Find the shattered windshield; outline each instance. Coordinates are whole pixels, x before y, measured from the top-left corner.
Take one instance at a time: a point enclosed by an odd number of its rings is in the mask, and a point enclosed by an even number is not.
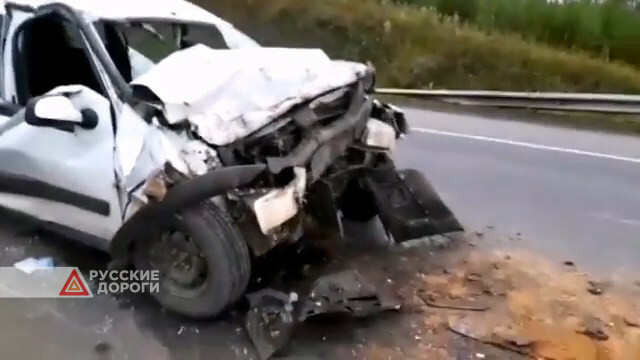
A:
[[[128,82],[146,73],[159,62],[175,52],[198,44],[202,44],[215,49],[228,49],[255,46],[259,46],[254,40],[232,27],[219,28],[213,25],[181,23],[162,21],[116,22],[102,21],[97,23],[96,27],[104,42],[108,52],[124,79]]]

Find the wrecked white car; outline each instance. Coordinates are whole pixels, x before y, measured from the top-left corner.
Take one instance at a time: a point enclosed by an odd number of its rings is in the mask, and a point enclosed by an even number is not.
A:
[[[305,225],[311,222],[340,231],[342,219],[366,221],[378,215],[395,242],[458,230],[462,227],[418,171],[397,171],[390,156],[397,140],[408,131],[402,111],[373,99],[375,70],[363,64],[331,60],[319,49],[264,48],[225,21],[193,4],[179,0],[6,0],[2,7],[2,49],[0,121],[0,206],[35,219],[55,231],[111,253],[113,266],[161,270],[160,292],[153,295],[165,308],[193,317],[213,317],[243,294],[251,274],[252,261],[278,246],[298,241],[305,234]]]

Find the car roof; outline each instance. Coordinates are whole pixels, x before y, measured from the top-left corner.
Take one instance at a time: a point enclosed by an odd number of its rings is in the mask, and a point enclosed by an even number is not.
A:
[[[213,24],[219,26],[231,25],[215,15],[192,3],[184,0],[0,0],[0,4],[4,3],[33,8],[45,5],[58,3],[67,5],[75,9],[102,19],[115,20],[147,19],[170,20],[204,23]]]

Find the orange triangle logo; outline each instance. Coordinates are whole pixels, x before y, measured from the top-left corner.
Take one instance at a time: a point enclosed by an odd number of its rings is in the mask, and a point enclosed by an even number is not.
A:
[[[59,294],[61,296],[89,296],[89,294],[82,279],[80,277],[75,269],[73,269],[69,277],[62,288]]]

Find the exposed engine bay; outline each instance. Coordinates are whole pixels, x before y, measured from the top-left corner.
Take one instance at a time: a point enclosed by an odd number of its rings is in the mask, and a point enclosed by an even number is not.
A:
[[[306,218],[310,217],[341,234],[341,203],[359,201],[361,197],[373,190],[372,184],[367,184],[368,174],[383,171],[396,173],[389,155],[395,146],[396,140],[408,133],[408,126],[403,114],[399,109],[374,99],[365,89],[364,81],[360,80],[352,84],[326,93],[293,108],[280,118],[249,136],[226,146],[215,147],[222,164],[232,166],[262,163],[267,165],[267,171],[248,187],[230,192],[228,196],[230,213],[239,222],[254,253],[259,256],[282,242],[295,242],[302,236]],[[376,189],[381,204],[389,204],[384,189]],[[398,227],[390,220],[389,226]]]
[[[398,242],[463,229],[420,172],[398,172],[391,157],[397,141],[408,133],[409,127],[402,111],[373,97],[375,82],[375,69],[368,65],[332,61],[322,53],[293,49],[269,49],[265,54],[292,54],[310,61],[307,68],[300,64],[291,74],[284,72],[284,66],[279,62],[259,66],[246,59],[244,65],[228,64],[237,73],[224,84],[200,85],[201,89],[186,96],[192,100],[179,102],[180,97],[161,76],[168,76],[178,64],[209,69],[211,64],[225,58],[228,54],[199,45],[174,53],[132,83],[137,97],[151,106],[151,115],[159,118],[165,129],[186,129],[193,149],[180,152],[192,176],[202,176],[217,169],[264,166],[257,176],[246,183],[233,185],[217,200],[233,218],[254,256],[261,256],[279,244],[297,242],[305,233],[305,229],[310,223],[318,225],[325,230],[342,235],[342,219],[366,221],[379,216],[388,233]],[[265,82],[277,88],[277,94],[265,94],[263,99],[245,103],[247,109],[244,113],[231,95],[236,92],[235,87],[248,88],[242,81],[249,77],[256,83]],[[332,70],[341,69],[333,78],[326,78]],[[262,93],[259,88],[253,90],[259,99]],[[263,50],[250,50],[254,55]]]

